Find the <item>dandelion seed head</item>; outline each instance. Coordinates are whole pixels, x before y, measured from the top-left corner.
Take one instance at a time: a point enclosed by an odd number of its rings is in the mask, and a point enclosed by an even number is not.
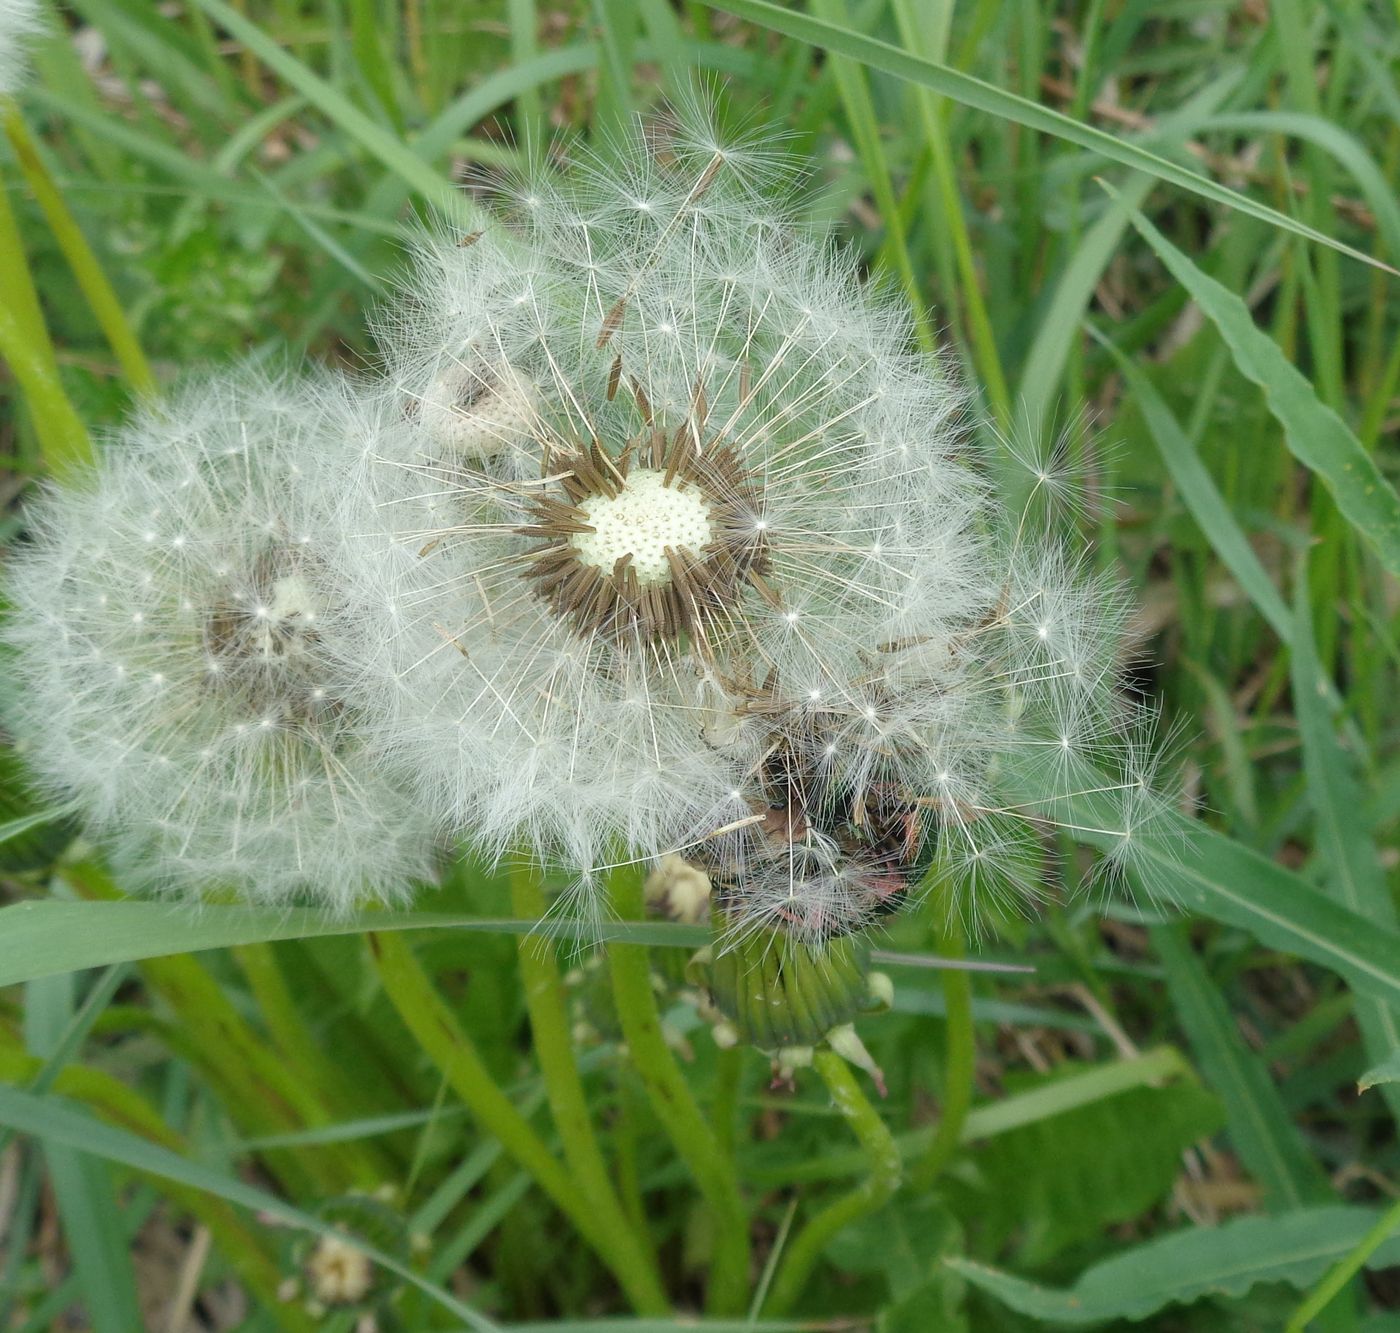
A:
[[[5,629],[20,686],[7,720],[34,768],[51,789],[80,800],[129,884],[188,894],[233,890],[259,902],[309,900],[343,912],[363,898],[402,898],[411,879],[431,872],[431,837],[409,801],[368,760],[359,716],[330,671],[326,642],[335,634],[341,597],[329,574],[345,440],[355,413],[351,391],[330,378],[303,383],[246,371],[192,383],[161,407],[144,409],[109,444],[102,462],[74,488],[49,491],[30,508],[30,541],[17,552],[8,581],[14,610]]]
[[[812,939],[859,927],[921,878],[936,851],[946,893],[997,904],[1044,891],[1023,839],[1051,822],[1074,828],[1081,788],[1123,786],[1130,721],[1115,695],[1125,600],[1053,540],[1046,512],[1003,512],[966,437],[963,394],[943,363],[917,352],[908,313],[890,292],[861,282],[856,258],[798,222],[791,166],[759,136],[730,138],[699,102],[619,144],[496,186],[489,223],[469,238],[439,235],[421,241],[401,300],[378,323],[393,386],[378,450],[363,457],[363,505],[340,561],[355,604],[346,655],[389,755],[441,823],[499,854],[520,846],[589,874],[624,848],[644,859],[682,850],[767,919]],[[1067,466],[1057,452],[1028,455],[1038,496],[1072,493]],[[1008,773],[1029,766],[1039,788],[1028,798],[1010,791]]]

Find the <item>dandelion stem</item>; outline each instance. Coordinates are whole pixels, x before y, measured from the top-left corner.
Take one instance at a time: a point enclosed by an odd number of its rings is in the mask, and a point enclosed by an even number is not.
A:
[[[627,1264],[637,1288],[639,1315],[668,1314],[670,1307],[659,1274],[656,1257],[622,1207],[595,1135],[571,1040],[566,1004],[553,940],[544,935],[521,936],[518,945],[519,968],[536,1051],[554,1123],[561,1140],[569,1169],[601,1226],[612,1233],[619,1260]],[[510,869],[513,914],[522,919],[542,919],[547,907],[535,868],[524,860],[515,860]]]
[[[765,1309],[767,1315],[781,1318],[793,1307],[826,1245],[845,1227],[881,1208],[893,1195],[901,1182],[902,1164],[898,1146],[845,1059],[825,1047],[814,1052],[813,1065],[826,1084],[838,1111],[847,1122],[870,1159],[870,1172],[861,1183],[814,1215],[796,1236],[778,1268]]]
[[[21,170],[43,212],[52,234],[132,389],[144,397],[156,394],[156,379],[107,276],[40,157],[24,121],[13,104],[1,105],[5,130]]]
[[[915,1191],[922,1192],[931,1188],[958,1148],[967,1116],[971,1106],[975,1069],[975,1040],[972,1015],[971,973],[960,968],[947,968],[940,975],[946,1008],[945,1071],[941,1119],[927,1153],[914,1169],[912,1176]],[[966,952],[961,928],[951,920],[940,933],[938,951],[945,956],[962,958]]]
[[[750,1250],[748,1220],[732,1165],[721,1150],[714,1131],[706,1121],[663,1036],[646,946],[612,941],[608,951],[615,1004],[634,1068],[646,1089],[656,1115],[691,1172],[715,1219],[715,1249],[707,1298],[707,1310],[714,1315],[737,1315],[744,1310],[747,1296]],[[640,867],[625,864],[612,872],[609,881],[614,911],[623,920],[639,920],[643,915],[643,877]]]
[[[742,1072],[743,1053],[739,1046],[718,1050],[716,1061],[715,1090],[712,1102],[712,1120],[721,1152],[728,1157],[734,1153],[737,1100]]]
[[[497,1084],[468,1034],[463,1030],[437,992],[399,932],[369,933],[367,937],[376,970],[387,994],[403,1022],[477,1121],[532,1178],[581,1234],[617,1278],[633,1306],[643,1310],[655,1295],[627,1255],[618,1253],[617,1237],[596,1213],[587,1197]]]

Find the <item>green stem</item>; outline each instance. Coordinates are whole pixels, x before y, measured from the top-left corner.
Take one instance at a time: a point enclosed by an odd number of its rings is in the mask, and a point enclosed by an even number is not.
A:
[[[234,947],[232,953],[247,982],[274,1045],[289,1068],[296,1069],[300,1082],[317,1104],[316,1123],[328,1124],[335,1121],[338,1104],[351,1116],[360,1110],[340,1068],[330,1060],[307,1026],[279,966],[272,945],[262,942]],[[352,1141],[335,1145],[344,1169],[356,1187],[371,1190],[382,1183],[393,1170],[387,1158],[379,1154],[373,1141]]]
[[[641,1310],[653,1297],[653,1291],[630,1263],[630,1256],[618,1252],[617,1237],[596,1215],[587,1197],[497,1084],[468,1034],[460,1027],[399,932],[368,933],[367,938],[379,980],[403,1022],[483,1129],[498,1140],[504,1150],[528,1173],[614,1273],[632,1305]]]
[[[123,310],[121,302],[42,161],[27,128],[13,103],[4,107],[4,127],[20,167],[79,286],[131,387],[141,396],[153,396],[157,388],[155,377]]]
[[[1299,1306],[1286,1326],[1285,1333],[1303,1333],[1311,1321],[1317,1318],[1360,1270],[1377,1249],[1400,1228],[1400,1200],[1386,1211],[1353,1251],[1335,1265]]]
[[[929,1150],[911,1174],[915,1191],[924,1192],[931,1188],[958,1148],[972,1099],[975,1070],[975,1040],[972,1015],[971,973],[961,968],[944,968],[940,974],[946,1007],[946,1039],[945,1076],[942,1101],[942,1116]],[[961,929],[951,922],[940,935],[939,952],[948,957],[961,958],[966,953]]]
[[[553,940],[539,935],[519,937],[518,949],[519,966],[533,1037],[534,1051],[539,1062],[553,1119],[561,1140],[568,1167],[599,1223],[613,1234],[618,1257],[627,1264],[645,1301],[637,1303],[638,1314],[658,1315],[670,1312],[670,1305],[661,1282],[656,1257],[622,1208],[595,1134],[570,1035],[566,1003]],[[515,861],[510,873],[513,913],[521,919],[543,919],[547,905],[536,872],[527,862]]]
[[[792,1309],[825,1247],[842,1229],[881,1208],[893,1195],[901,1182],[902,1164],[898,1146],[845,1060],[825,1047],[814,1054],[814,1067],[826,1084],[839,1113],[845,1119],[869,1157],[870,1172],[861,1183],[813,1216],[792,1242],[777,1271],[765,1309],[766,1315],[782,1318]]]
[[[718,1049],[716,1060],[715,1086],[711,1116],[719,1148],[724,1155],[732,1158],[735,1148],[735,1142],[738,1096],[742,1074],[743,1054],[741,1046]]]
[[[89,436],[63,388],[52,344],[32,280],[22,240],[5,188],[0,183],[0,292],[0,354],[7,362],[23,390],[30,409],[46,463],[54,475],[61,479],[91,462],[93,455]]]
[[[693,1176],[715,1218],[715,1247],[706,1306],[715,1315],[738,1315],[746,1305],[750,1251],[748,1220],[733,1170],[682,1075],[663,1034],[646,946],[613,941],[607,946],[615,1004],[632,1063],[646,1089],[656,1115]],[[620,920],[640,920],[643,916],[643,875],[639,866],[623,865],[609,879],[613,908]]]

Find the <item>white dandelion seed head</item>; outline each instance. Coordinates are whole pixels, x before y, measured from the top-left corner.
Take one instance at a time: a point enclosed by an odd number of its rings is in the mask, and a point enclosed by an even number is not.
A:
[[[1043,885],[1008,828],[1077,821],[1070,808],[1095,764],[1121,767],[1131,720],[1115,694],[1124,601],[1050,541],[1040,517],[1002,513],[969,452],[961,394],[942,363],[915,352],[910,319],[894,296],[859,281],[855,259],[797,224],[780,157],[752,141],[728,145],[701,108],[617,148],[497,188],[491,220],[473,236],[422,241],[402,300],[379,323],[400,421],[365,476],[363,529],[376,537],[347,546],[342,582],[361,599],[351,654],[368,709],[424,807],[494,853],[519,847],[586,873],[624,855],[654,859],[677,849],[752,896],[754,912],[813,938],[853,928],[899,896],[939,849],[945,887],[970,899],[1038,895]],[[446,382],[467,386],[455,420],[469,423],[484,382],[510,388],[510,426],[491,418],[490,448],[464,447],[429,409]],[[1043,786],[1031,801],[1007,798],[1005,773],[1030,759]],[[812,870],[810,846],[826,848],[827,868]]]
[[[0,0],[0,97],[15,94],[24,80],[27,45],[42,28],[43,24],[37,0]]]
[[[346,697],[327,648],[338,632],[343,596],[330,576],[341,481],[352,468],[353,393],[332,378],[301,382],[245,371],[192,384],[160,407],[146,408],[111,441],[102,462],[77,488],[47,492],[30,510],[30,543],[16,555],[8,582],[14,611],[5,631],[20,686],[9,722],[43,781],[82,802],[129,883],[192,894],[229,889],[260,902],[311,901],[342,912],[364,898],[401,899],[411,879],[431,872],[431,837],[416,808],[369,763],[360,713]]]
[[[868,675],[877,646],[916,635],[944,639],[990,607],[997,593],[975,528],[986,497],[962,457],[961,396],[943,367],[912,352],[908,316],[857,281],[852,259],[793,224],[781,156],[750,142],[729,143],[695,113],[616,152],[506,186],[480,234],[424,241],[407,287],[411,297],[386,314],[379,327],[396,395],[409,404],[398,458],[370,472],[368,508],[381,518],[381,549],[346,552],[367,567],[343,578],[348,587],[369,587],[355,659],[388,743],[443,821],[497,850],[519,845],[584,868],[605,863],[617,845],[653,858],[694,838],[752,768],[770,730],[735,707],[753,691],[778,697]],[[484,450],[463,451],[424,408],[446,380],[476,377],[484,366],[528,408]],[[375,610],[394,607],[390,633]]]

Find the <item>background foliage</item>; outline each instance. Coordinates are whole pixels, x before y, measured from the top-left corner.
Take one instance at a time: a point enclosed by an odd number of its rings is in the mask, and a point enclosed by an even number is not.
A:
[[[1393,7],[1350,0],[1249,1],[816,0],[788,10],[756,0],[470,0],[171,0],[73,0],[36,45],[0,167],[24,249],[0,248],[0,296],[15,312],[26,253],[65,393],[91,427],[115,421],[143,380],[141,355],[110,336],[90,275],[104,273],[159,382],[249,349],[366,361],[365,310],[390,289],[416,218],[471,207],[449,184],[506,170],[553,135],[597,134],[701,76],[724,86],[728,116],[781,125],[816,171],[809,206],[927,314],[921,336],[950,350],[978,391],[991,464],[1033,446],[1099,500],[1079,515],[1097,561],[1132,581],[1142,606],[1129,682],[1162,703],[1186,777],[1182,824],[1170,846],[1182,912],[1076,894],[1085,854],[1064,843],[1053,901],[1033,922],[1006,922],[979,951],[1036,970],[975,980],[976,1095],[955,1155],[932,1190],[909,1189],[831,1242],[797,1307],[806,1328],[999,1329],[1144,1320],[1161,1329],[1400,1329],[1391,1204],[1400,1181],[1400,932],[1395,921],[1400,774],[1397,277],[1361,255],[1400,264],[1400,30]],[[199,916],[119,901],[60,810],[37,809],[11,754],[0,757],[0,1328],[350,1329],[370,1311],[384,1329],[485,1327],[487,1318],[636,1330],[677,1325],[629,1318],[614,1281],[492,1136],[478,1131],[383,995],[358,924],[217,908]],[[688,1080],[732,1154],[752,1212],[757,1287],[791,1228],[866,1168],[816,1079],[771,1088],[765,1060],[722,1061],[688,1009],[673,1010]],[[373,922],[405,943],[514,1101],[549,1139],[512,934],[509,886],[468,863],[414,915]],[[579,1065],[627,1206],[646,1223],[677,1309],[696,1310],[715,1236],[605,1020],[582,1045]],[[900,968],[893,1010],[862,1029],[890,1084],[880,1113],[911,1153],[944,1109],[946,991],[935,971]],[[0,380],[0,538],[22,539],[24,490],[44,471],[43,402]],[[315,1228],[344,1222],[382,1259],[375,1291],[355,1306],[308,1314],[305,1267]],[[889,948],[928,949],[933,927],[916,916],[898,924]]]

